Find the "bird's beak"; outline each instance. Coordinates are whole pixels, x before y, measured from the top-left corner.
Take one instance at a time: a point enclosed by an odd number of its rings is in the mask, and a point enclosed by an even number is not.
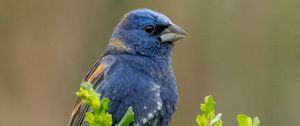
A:
[[[175,24],[172,24],[162,32],[160,36],[161,40],[161,42],[174,42],[181,39],[186,38],[188,34],[181,28]]]

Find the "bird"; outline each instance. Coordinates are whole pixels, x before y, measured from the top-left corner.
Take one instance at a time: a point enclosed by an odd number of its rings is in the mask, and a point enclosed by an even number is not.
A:
[[[126,14],[122,18],[115,28],[104,52],[84,78],[83,81],[92,83],[96,92],[101,94],[101,100],[103,97],[110,99],[108,113],[112,114],[113,125],[116,125],[121,119],[129,107],[131,106],[135,114],[134,117],[134,121],[129,125],[134,126],[167,126],[176,110],[176,106],[178,102],[178,93],[176,83],[176,78],[172,66],[172,51],[176,41],[187,37],[188,36],[187,32],[171,21],[168,17],[161,13],[145,8],[143,9],[137,9],[130,11]],[[85,112],[89,111],[89,107],[78,98],[74,106],[68,126],[85,126],[89,125],[84,121]]]

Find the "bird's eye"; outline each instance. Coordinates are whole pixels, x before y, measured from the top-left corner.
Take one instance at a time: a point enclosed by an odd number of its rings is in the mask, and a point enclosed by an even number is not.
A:
[[[145,26],[144,30],[148,33],[153,34],[155,30],[155,27],[151,25],[146,25],[148,26]]]

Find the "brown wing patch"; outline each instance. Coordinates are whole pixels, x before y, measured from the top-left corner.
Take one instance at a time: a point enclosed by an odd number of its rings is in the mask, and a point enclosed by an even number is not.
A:
[[[87,82],[93,83],[95,79],[96,79],[100,76],[99,75],[103,73],[106,67],[105,64],[99,64],[95,70],[93,71],[92,72],[86,80],[87,80]]]
[[[99,76],[100,75],[103,73],[106,67],[105,64],[101,64],[97,65],[97,63],[94,68],[90,71],[85,79],[85,81],[92,83],[96,80],[94,79],[97,79]]]

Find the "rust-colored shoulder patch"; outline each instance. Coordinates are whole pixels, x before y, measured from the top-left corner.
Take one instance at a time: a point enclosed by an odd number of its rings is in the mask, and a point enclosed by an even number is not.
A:
[[[94,80],[99,77],[99,75],[103,73],[106,67],[105,64],[101,64],[97,66],[97,67],[91,74],[87,81],[91,83],[93,83]]]
[[[130,48],[126,46],[122,40],[118,39],[112,39],[110,42],[110,46],[117,48],[119,50],[129,51],[130,49]]]

